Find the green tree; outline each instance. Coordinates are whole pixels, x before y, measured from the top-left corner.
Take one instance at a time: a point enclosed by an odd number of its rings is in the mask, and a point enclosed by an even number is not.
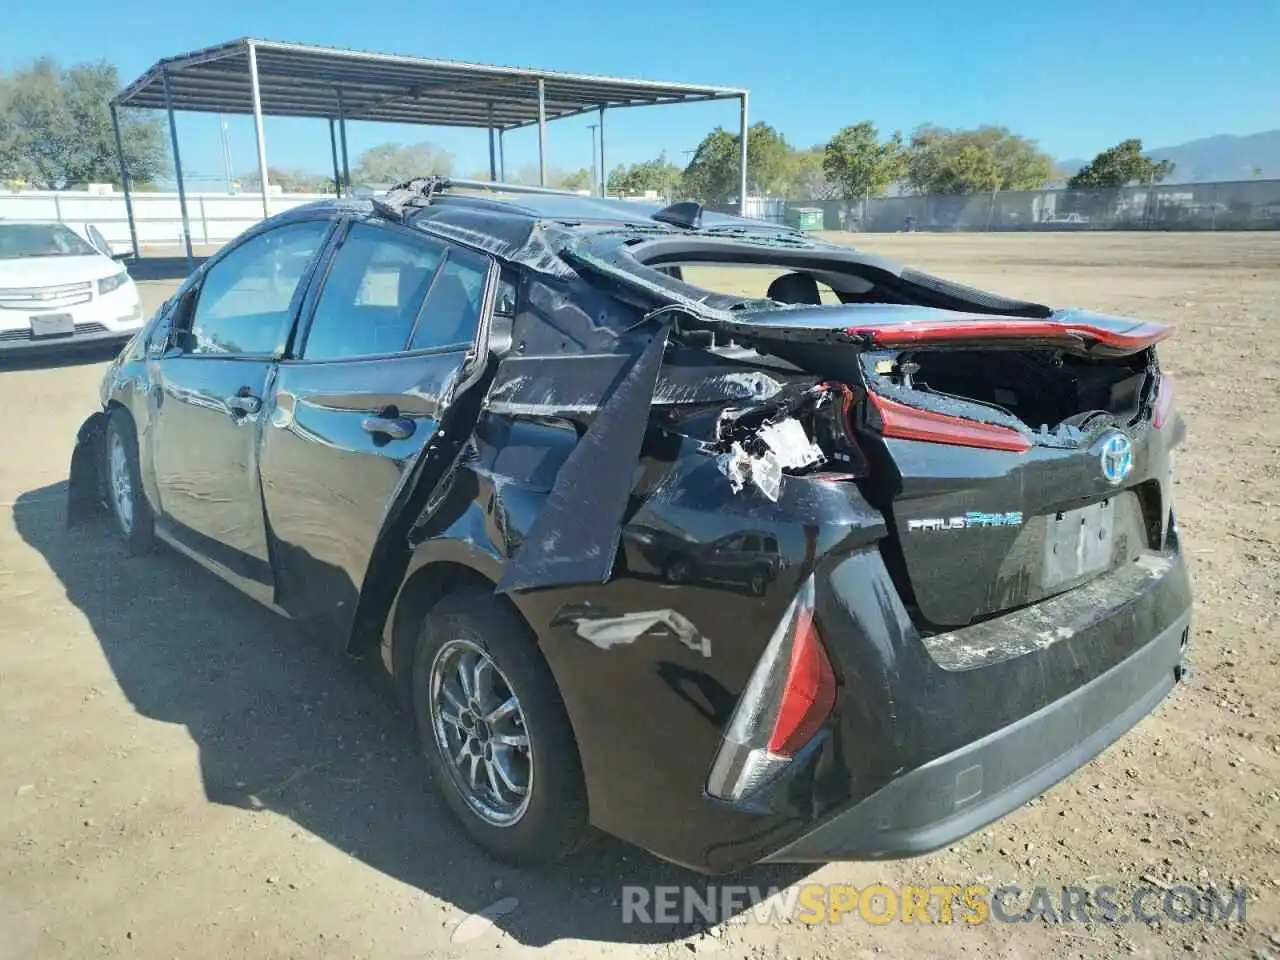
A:
[[[120,184],[119,168],[108,103],[120,88],[116,68],[104,62],[79,64],[64,70],[52,59],[42,58],[26,68],[0,75],[0,178],[26,182],[41,188],[56,189],[89,182]],[[120,116],[123,145],[131,180],[143,183],[154,181],[170,168],[162,122],[158,115],[123,111]]]
[[[286,193],[335,193],[334,184],[332,177],[303,170],[268,166],[268,178],[270,185],[279,187]],[[243,190],[260,191],[260,181],[258,169],[253,169],[235,178]]]
[[[406,145],[395,142],[387,142],[368,149],[359,155],[352,176],[354,183],[367,185],[400,183],[415,177],[434,175],[449,176],[453,169],[453,155],[445,149],[427,141]]]
[[[950,194],[994,193],[1002,187],[1002,175],[992,151],[973,144],[966,144],[942,166],[936,192]]]
[[[540,169],[538,165],[534,164],[523,164],[515,173],[511,180],[513,183],[531,186],[536,186],[540,185]]]
[[[726,204],[738,197],[740,136],[717,127],[700,142],[683,174],[682,191],[692,199],[711,204]],[[766,123],[759,122],[749,127],[747,142],[748,166],[748,195],[785,195],[793,151],[779,132]]]
[[[791,167],[785,197],[790,200],[828,200],[838,198],[842,192],[840,186],[829,178],[824,169],[825,146],[816,146],[807,150],[795,151],[792,155]]]
[[[1068,188],[1076,189],[1117,188],[1132,184],[1154,185],[1166,179],[1174,172],[1175,164],[1168,160],[1155,161],[1143,155],[1141,139],[1131,138],[1101,152],[1088,164],[1069,179]]]
[[[845,199],[862,200],[882,194],[888,186],[901,177],[906,172],[906,158],[900,133],[896,131],[884,142],[880,142],[877,128],[867,120],[857,124],[843,128],[826,144],[823,161],[823,169],[828,179],[839,187]]]
[[[583,168],[573,171],[549,170],[548,185],[557,189],[576,191],[585,190],[593,190],[595,177],[589,168]]]
[[[664,151],[655,159],[625,166],[619,164],[608,175],[606,191],[611,196],[632,196],[643,195],[650,190],[656,191],[660,196],[670,200],[680,193],[682,173],[678,167],[668,161]]]
[[[548,167],[546,183],[547,188],[566,190],[590,190],[593,185],[592,173],[588,167],[573,171],[567,171],[554,167]],[[541,186],[541,169],[539,165],[530,163],[521,165],[506,182],[529,186]],[[474,178],[488,180],[490,176],[486,173]]]
[[[917,194],[945,193],[958,194],[990,192],[994,190],[1029,190],[1041,188],[1054,172],[1052,159],[1038,148],[1036,141],[1014,134],[1004,127],[984,126],[969,130],[954,130],[930,124],[921,126],[914,131],[907,152],[906,181]],[[979,159],[978,153],[986,154],[988,159]]]

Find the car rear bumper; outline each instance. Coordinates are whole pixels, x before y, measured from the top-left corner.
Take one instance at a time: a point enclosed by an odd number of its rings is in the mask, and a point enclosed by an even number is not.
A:
[[[793,862],[893,858],[917,855],[943,848],[1015,810],[1093,758],[1151,712],[1186,673],[1182,660],[1190,623],[1189,610],[1129,657],[1086,684],[1028,716],[899,777],[861,801],[835,815],[765,859],[771,862]]]
[[[687,867],[707,873],[731,872],[765,860],[827,860],[910,855],[950,841],[1013,809],[1089,759],[1151,709],[1171,684],[1181,633],[1191,609],[1191,588],[1172,523],[1162,549],[1053,597],[939,634],[914,618],[890,570],[894,557],[883,548],[884,525],[847,484],[789,485],[777,509],[784,518],[794,512],[812,520],[779,540],[783,570],[759,598],[742,589],[699,580],[676,587],[632,558],[637,542],[624,536],[627,568],[599,588],[568,587],[518,593],[514,601],[536,631],[574,727],[596,827]],[[775,627],[806,578],[814,581],[814,620],[837,678],[837,700],[828,722],[788,765],[736,800],[712,793],[708,783],[733,715]],[[688,459],[681,487],[695,492],[669,509],[660,499],[636,524],[679,528],[688,503],[732,517],[742,506],[709,497],[724,486],[715,464]],[[694,643],[670,629],[653,629],[624,644],[597,645],[582,634],[581,620],[676,611],[705,642]],[[505,509],[531,511],[508,489]],[[1009,745],[1043,740],[1028,757]],[[459,529],[487,530],[488,521],[478,516]],[[934,792],[951,800],[935,806]]]

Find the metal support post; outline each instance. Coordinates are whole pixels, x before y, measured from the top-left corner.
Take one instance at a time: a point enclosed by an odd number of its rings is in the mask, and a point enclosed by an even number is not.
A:
[[[255,44],[248,43],[248,60],[250,73],[251,93],[254,118],[263,213],[264,218],[270,217],[268,170],[262,111],[260,87]]]
[[[546,136],[545,89],[545,81],[542,77],[538,79],[538,115],[539,149],[540,185],[547,186]]]
[[[740,127],[739,190],[739,214],[745,217],[747,212],[748,166],[748,94],[744,91],[741,96],[740,105]]]
[[[176,126],[175,116],[173,111],[168,71],[163,71],[162,76],[163,90],[171,137],[171,141],[175,170],[188,270],[188,274],[194,270],[193,255],[189,220]]]
[[[129,232],[135,258],[140,256],[140,249],[138,241],[136,222],[131,195],[127,161],[124,150],[119,120],[117,105],[113,102],[110,106],[110,111],[119,163],[121,179],[124,196]]]

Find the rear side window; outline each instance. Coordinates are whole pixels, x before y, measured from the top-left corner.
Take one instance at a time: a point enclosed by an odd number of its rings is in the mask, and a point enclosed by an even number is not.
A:
[[[412,349],[429,349],[472,343],[475,337],[483,304],[485,284],[489,268],[489,260],[484,256],[459,247],[450,247],[444,265],[432,286],[412,340]]]
[[[366,224],[355,224],[336,255],[315,308],[303,354],[305,358],[323,360],[403,352],[415,328],[424,301],[446,253],[444,243]]]

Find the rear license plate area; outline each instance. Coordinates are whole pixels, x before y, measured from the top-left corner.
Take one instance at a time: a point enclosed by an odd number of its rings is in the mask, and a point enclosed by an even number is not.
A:
[[[69,314],[46,314],[29,317],[32,338],[57,337],[73,336],[75,332],[74,318]]]
[[[1045,548],[1042,585],[1047,589],[1059,586],[1105,571],[1110,564],[1113,548],[1114,500],[1107,500],[1089,506],[1048,515],[1046,519]]]

